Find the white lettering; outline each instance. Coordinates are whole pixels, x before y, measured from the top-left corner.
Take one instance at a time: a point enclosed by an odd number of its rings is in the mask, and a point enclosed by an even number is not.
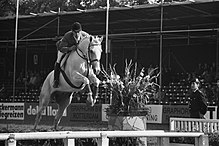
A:
[[[48,107],[44,109],[42,113],[42,115],[51,116],[55,116],[57,113],[58,109],[53,109],[53,107],[51,106],[46,106]],[[36,115],[37,114],[39,110],[39,106],[38,105],[35,107],[34,108],[31,104],[27,109],[27,115]],[[63,114],[63,116],[67,116],[66,110]]]

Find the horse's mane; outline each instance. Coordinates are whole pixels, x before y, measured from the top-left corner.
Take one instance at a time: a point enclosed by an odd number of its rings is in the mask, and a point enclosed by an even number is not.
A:
[[[82,43],[85,39],[92,37],[94,36],[86,36],[81,39],[80,40],[78,44]]]

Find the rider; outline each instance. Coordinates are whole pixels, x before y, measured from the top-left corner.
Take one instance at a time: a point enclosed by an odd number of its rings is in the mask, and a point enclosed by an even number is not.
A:
[[[60,66],[60,62],[63,55],[71,51],[76,49],[78,44],[81,39],[85,37],[89,37],[90,35],[86,32],[82,30],[82,27],[80,23],[78,22],[76,22],[72,24],[71,30],[66,33],[65,34],[63,38],[56,43],[57,51],[58,49],[57,59],[55,63],[54,72],[54,82],[53,86],[54,88],[58,88],[59,86],[59,82]]]

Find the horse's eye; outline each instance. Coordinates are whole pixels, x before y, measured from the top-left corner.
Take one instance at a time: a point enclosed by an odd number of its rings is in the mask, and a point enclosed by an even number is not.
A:
[[[90,50],[90,53],[94,53],[94,50]]]

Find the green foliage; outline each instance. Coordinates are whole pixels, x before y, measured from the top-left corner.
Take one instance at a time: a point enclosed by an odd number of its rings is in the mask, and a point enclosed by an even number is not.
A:
[[[14,3],[10,0],[1,0],[0,3],[0,17],[8,16],[14,14],[15,12],[15,3]]]
[[[208,133],[209,141],[209,145],[212,146],[219,146],[219,133],[210,133],[209,135]]]
[[[145,106],[148,104],[149,98],[154,98],[156,93],[158,92],[159,86],[156,82],[155,82],[159,75],[159,72],[157,75],[151,76],[157,68],[153,69],[152,71],[147,74],[145,74],[144,68],[141,68],[139,74],[138,72],[137,63],[133,64],[131,60],[128,64],[127,59],[125,68],[124,77],[120,78],[120,77],[116,72],[115,65],[112,67],[110,64],[110,70],[108,74],[103,68],[103,73],[106,78],[106,81],[102,83],[109,88],[112,92],[112,102],[108,109],[107,108],[107,113],[113,114],[130,113],[137,110],[144,110]]]

